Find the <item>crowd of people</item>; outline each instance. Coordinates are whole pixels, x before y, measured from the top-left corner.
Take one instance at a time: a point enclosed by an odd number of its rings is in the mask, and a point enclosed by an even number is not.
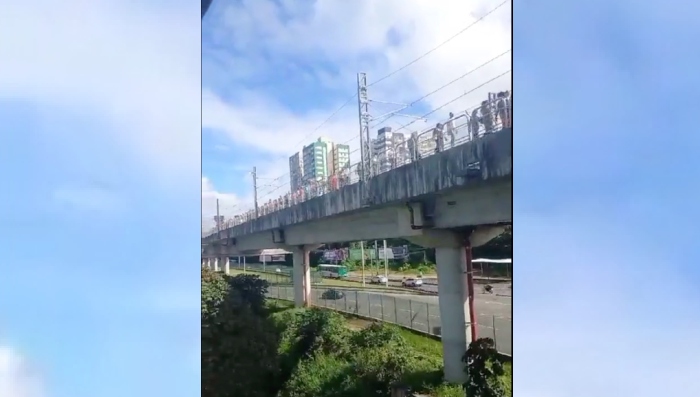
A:
[[[484,135],[492,133],[504,128],[512,128],[512,95],[510,91],[502,91],[497,93],[489,93],[488,99],[472,110],[468,109],[456,115],[450,111],[447,121],[439,123],[433,128],[422,133],[413,132],[408,140],[402,144],[402,148],[395,148],[395,153],[403,151],[407,154],[402,161],[396,161],[392,163],[392,169],[455,146],[466,141],[474,140]],[[330,176],[327,180],[313,180],[302,187],[277,198],[271,199],[259,206],[257,210],[251,209],[242,214],[223,221],[221,228],[231,227],[300,203],[312,198],[321,196],[354,182],[350,166],[338,173]],[[425,140],[430,140],[427,153],[423,148]]]
[[[437,123],[433,129],[428,131],[432,134],[428,138],[434,141],[432,153],[440,152],[464,141],[474,140],[481,136],[495,132],[503,128],[512,128],[512,99],[510,91],[501,91],[496,94],[490,93],[488,99],[481,102],[480,106],[476,107],[470,111],[468,110],[456,115],[450,111],[448,121]],[[420,149],[422,136],[415,131],[407,143],[410,161],[416,161],[424,155]],[[466,129],[465,136],[458,138],[460,131]]]

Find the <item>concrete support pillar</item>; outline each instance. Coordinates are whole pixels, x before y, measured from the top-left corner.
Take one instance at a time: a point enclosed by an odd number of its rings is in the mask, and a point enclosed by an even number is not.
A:
[[[230,257],[228,256],[227,255],[224,259],[223,267],[224,265],[223,272],[227,275],[231,274],[230,273]]]
[[[208,259],[207,257],[207,261],[206,265],[207,269],[210,269],[211,271],[213,264],[213,260],[210,256]]]
[[[438,277],[438,290],[440,317],[442,325],[441,336],[443,349],[444,371],[445,381],[463,384],[467,379],[462,358],[471,340],[470,308],[468,301],[468,291],[465,248],[458,246],[436,248],[436,257]]]
[[[296,307],[306,307],[310,306],[311,284],[309,254],[310,250],[306,247],[297,247],[292,250],[293,256],[293,279],[294,299]]]
[[[215,257],[213,260],[213,270],[215,271],[219,271],[219,257]]]

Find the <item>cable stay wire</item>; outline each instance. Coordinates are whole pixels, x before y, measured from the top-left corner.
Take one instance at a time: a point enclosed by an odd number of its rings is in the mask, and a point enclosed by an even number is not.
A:
[[[421,117],[425,118],[444,108],[479,89],[511,72],[511,70],[509,69],[469,90],[434,109],[422,115]],[[266,198],[282,188],[290,185],[286,182],[272,190],[267,192],[262,198]],[[398,132],[405,129],[411,125],[412,125],[419,120],[415,120],[402,126],[394,132]],[[359,138],[359,136],[356,136],[344,143],[345,144],[349,143]],[[481,103],[468,108],[467,110],[469,110],[480,107]],[[357,148],[348,153],[351,155],[361,150]],[[352,165],[358,164],[357,162]]]
[[[377,80],[367,85],[369,87],[373,86],[389,78],[414,64],[428,55],[434,52],[454,39],[464,33],[477,24],[493,13],[511,0],[505,0],[470,24],[435,47],[406,64]]]
[[[501,77],[502,77],[511,72],[511,70],[509,69],[466,92],[454,98],[429,112],[424,114],[423,117],[426,117],[468,95],[487,84],[496,80]],[[280,189],[290,185],[286,182],[267,192],[259,198],[259,201],[268,197]],[[252,211],[254,208],[254,203],[247,202],[245,203],[240,203],[233,205],[231,209],[246,207],[251,207],[248,211]],[[466,111],[472,110],[480,107],[482,104],[477,104],[473,106],[467,107]],[[400,127],[398,131],[404,129],[416,122],[417,120]],[[356,153],[361,149],[357,148],[349,153],[350,154]],[[353,137],[349,142],[358,138],[359,137]],[[361,161],[351,164],[354,165],[358,165]],[[210,234],[215,229],[209,229]],[[206,234],[206,231],[202,232]]]
[[[411,107],[453,84],[466,77],[512,51],[512,48],[505,51],[485,62],[481,64],[449,82],[430,92],[409,103],[406,107]],[[369,128],[374,128],[378,125],[383,123],[397,115],[397,113],[393,113],[384,118],[379,122]],[[419,120],[421,118],[417,118],[414,122]]]
[[[370,87],[389,78],[414,64],[429,55],[467,31],[510,1],[511,0],[505,0],[464,28],[435,47],[416,58],[410,62],[384,76],[368,85]],[[296,147],[305,142],[308,138],[312,136],[325,125],[353,100],[357,97],[357,93],[354,93],[338,108],[327,118],[302,139],[302,140],[293,146]]]
[[[408,63],[373,82],[367,85],[370,87],[389,78],[419,61],[429,55],[467,31],[510,1],[511,0],[504,0],[495,7],[461,30],[436,46]],[[354,93],[338,108],[320,124],[315,128],[301,140],[293,146],[297,147],[302,144],[324,126],[353,100],[357,97],[357,93]],[[443,86],[419,99],[412,102],[412,105],[446,87],[449,83]],[[396,115],[391,115],[383,121],[375,124],[375,127]],[[287,175],[283,175],[272,180],[278,180]],[[456,80],[462,78],[472,72],[469,72]],[[499,57],[503,55],[502,53]]]
[[[495,80],[505,75],[510,72],[510,69],[506,71],[462,94],[456,97],[450,101],[424,114],[411,122],[401,126],[393,132],[398,132],[405,129],[420,120],[424,119],[438,111]],[[461,79],[492,62],[511,51],[510,49],[487,61],[448,83],[412,102],[414,104],[457,82]],[[289,181],[284,183],[269,191],[267,191],[258,198],[265,198],[284,187],[290,185]],[[342,144],[346,145],[358,139],[360,135],[355,135],[350,139],[342,143]],[[369,128],[371,129],[391,118],[391,116],[389,116]],[[290,174],[288,172],[273,180],[278,180]],[[361,149],[357,148],[348,154],[353,154]]]
[[[433,114],[449,105],[481,88],[486,85],[511,72],[511,68],[507,70],[475,87],[470,90],[465,92],[440,106],[421,116],[425,118]],[[402,126],[397,130],[397,132],[406,128],[409,126],[414,124],[417,120],[415,120]]]
[[[302,144],[308,139],[312,136],[325,125],[352,101],[357,97],[357,92],[350,97],[328,117],[308,134],[292,147],[297,147]]]
[[[510,1],[511,0],[504,0],[495,7],[461,30],[428,51],[404,65],[385,75],[379,79],[369,84],[368,87],[373,86],[387,79],[404,70],[442,47],[470,29]],[[297,147],[302,144],[331,120],[343,109],[353,101],[357,97],[357,93],[355,93],[351,96],[329,116],[294,146]],[[473,72],[473,70],[466,74],[412,102],[409,106],[413,105],[460,79]],[[371,128],[375,128],[379,125],[387,121],[397,114],[393,114],[374,124]],[[276,181],[281,179],[290,174],[288,173],[285,174],[271,180]],[[414,123],[419,120],[415,120],[398,129],[404,129],[405,127]],[[495,58],[485,63],[491,63]],[[354,138],[349,141],[346,144],[355,139]],[[497,58],[505,54],[505,53],[498,56]]]

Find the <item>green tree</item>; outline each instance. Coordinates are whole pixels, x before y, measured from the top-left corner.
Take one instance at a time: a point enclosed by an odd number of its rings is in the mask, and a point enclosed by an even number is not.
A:
[[[278,336],[274,325],[269,319],[260,303],[264,301],[264,294],[267,288],[266,282],[256,277],[246,276],[231,277],[206,269],[202,269],[202,323],[201,328],[202,370],[202,397],[266,397],[276,395],[279,384],[279,363],[277,353]]]
[[[507,394],[507,390],[503,382],[502,377],[505,372],[504,366],[495,348],[493,339],[489,338],[481,338],[471,342],[463,358],[466,365],[465,370],[470,378],[464,385],[468,396],[481,397],[505,397]]]

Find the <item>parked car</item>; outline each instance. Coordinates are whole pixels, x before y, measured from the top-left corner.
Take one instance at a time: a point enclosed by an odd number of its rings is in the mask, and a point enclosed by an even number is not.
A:
[[[402,280],[402,286],[405,287],[419,287],[423,285],[423,280],[420,278],[406,278]]]
[[[342,299],[346,296],[345,295],[342,291],[334,289],[331,289],[324,291],[321,296],[322,299],[331,300],[335,300]]]
[[[375,284],[386,284],[388,280],[387,277],[386,277],[382,275],[375,275],[370,279],[370,283]]]

